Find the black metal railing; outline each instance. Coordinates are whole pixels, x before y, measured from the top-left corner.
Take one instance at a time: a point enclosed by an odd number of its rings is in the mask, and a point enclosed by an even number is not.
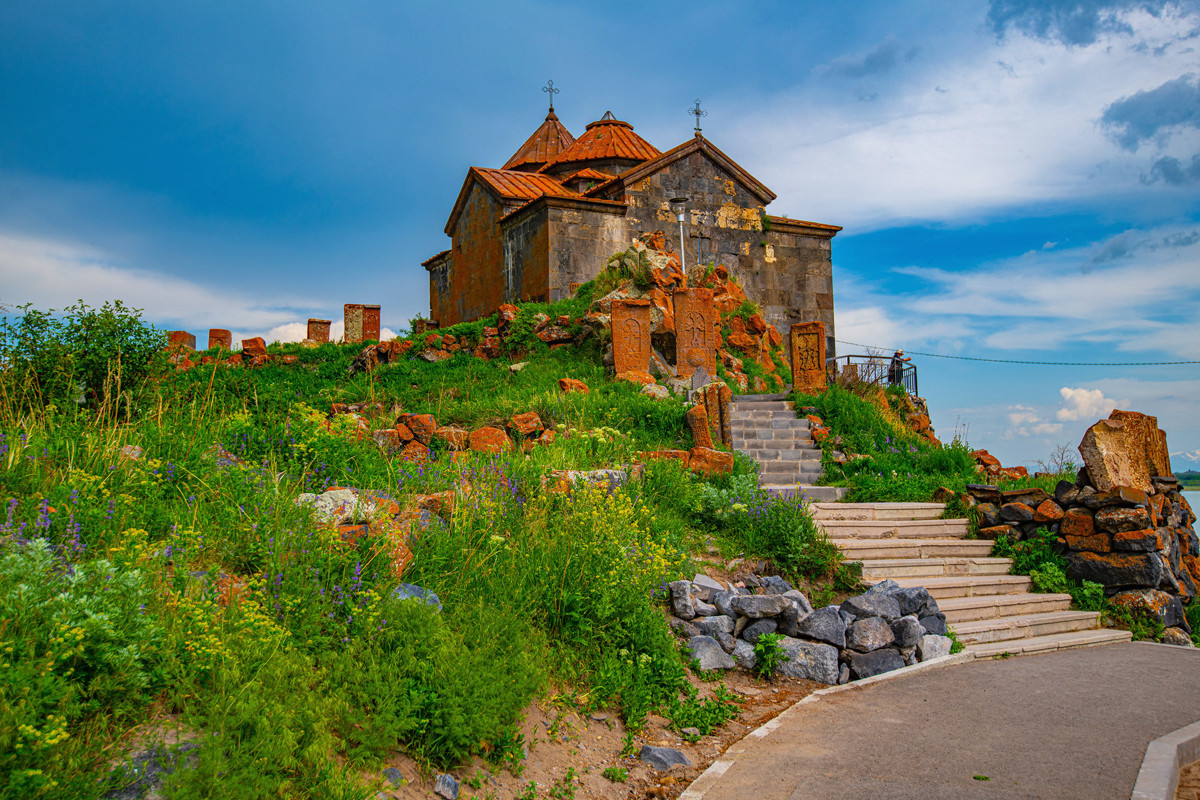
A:
[[[849,355],[827,359],[828,380],[847,382],[858,381],[872,383],[882,386],[901,385],[909,395],[919,396],[916,365],[909,363],[901,363],[894,367],[890,356]]]

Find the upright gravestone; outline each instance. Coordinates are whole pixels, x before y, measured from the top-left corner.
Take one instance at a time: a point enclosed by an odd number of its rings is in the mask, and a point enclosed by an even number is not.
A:
[[[370,341],[380,341],[380,321],[381,307],[378,305],[363,305],[362,339]]]
[[[710,427],[714,430],[722,443],[728,447],[732,447],[731,418],[730,414],[731,408],[732,391],[724,381],[716,380],[698,390],[699,399],[705,406]]]
[[[309,318],[307,324],[307,339],[317,343],[325,343],[329,341],[331,322],[332,321],[314,318]]]
[[[232,340],[231,331],[224,329],[209,329],[208,340],[208,348],[210,349],[218,347],[228,350],[232,348]]]
[[[825,327],[822,321],[792,324],[790,335],[793,388],[805,394],[816,394],[824,391],[826,387],[826,376],[825,353],[826,348]]]
[[[363,341],[364,306],[360,304],[344,304],[344,342],[349,343],[358,343]]]
[[[699,368],[703,367],[710,376],[716,374],[716,345],[715,334],[716,312],[711,289],[707,288],[676,289],[673,294],[676,334],[676,370],[679,378],[688,378]]]
[[[414,335],[421,335],[427,332],[438,328],[438,324],[436,320],[422,319],[416,319],[414,327]]]
[[[614,370],[618,374],[631,372],[648,374],[651,355],[650,333],[651,329],[650,310],[650,301],[643,299],[630,299],[628,300],[613,300],[611,310],[611,326],[613,342]]]
[[[195,335],[185,331],[168,331],[168,349],[175,350],[182,349],[195,350],[196,340]]]

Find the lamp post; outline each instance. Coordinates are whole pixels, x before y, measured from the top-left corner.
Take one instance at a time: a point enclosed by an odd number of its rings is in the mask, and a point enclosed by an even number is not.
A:
[[[680,251],[681,271],[686,272],[685,242],[684,238],[683,225],[685,212],[688,200],[684,197],[675,197],[670,200],[670,205],[675,214],[679,224],[680,238]]]

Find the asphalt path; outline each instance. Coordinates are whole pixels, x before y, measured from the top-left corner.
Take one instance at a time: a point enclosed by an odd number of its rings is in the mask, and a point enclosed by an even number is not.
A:
[[[749,736],[729,752],[741,751],[718,780],[703,787],[703,800],[838,800],[842,798],[937,800],[1039,798],[1046,800],[1128,800],[1149,741],[1200,720],[1200,650],[1139,643],[1126,643],[1025,657],[973,662],[901,677],[855,690],[828,695],[790,709],[766,736]]]

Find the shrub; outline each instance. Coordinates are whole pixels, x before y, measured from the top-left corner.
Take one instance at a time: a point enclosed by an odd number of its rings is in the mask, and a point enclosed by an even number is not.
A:
[[[756,661],[755,670],[759,676],[769,679],[773,678],[778,666],[789,659],[778,642],[783,638],[783,634],[769,633],[760,637],[753,647]]]

